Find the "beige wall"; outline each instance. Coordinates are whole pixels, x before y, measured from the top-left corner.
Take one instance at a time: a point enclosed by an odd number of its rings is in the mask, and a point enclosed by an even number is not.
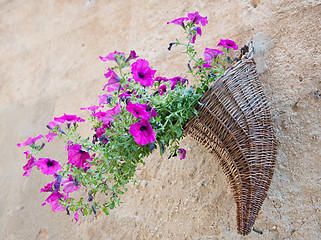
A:
[[[1,188],[0,207],[0,239],[242,239],[236,232],[235,204],[227,180],[217,163],[205,149],[190,138],[183,139],[182,144],[189,152],[185,160],[161,158],[155,154],[148,158],[144,167],[140,167],[138,174],[139,184],[130,189],[123,199],[124,204],[112,211],[110,216],[99,215],[81,218],[77,224],[64,213],[53,213],[48,206],[40,207],[47,194],[39,194],[39,189],[52,179],[34,171],[29,178],[22,177],[22,167],[26,161],[21,151],[14,144],[23,141],[28,137],[47,132],[44,124],[63,113],[84,115],[78,108],[95,104],[105,82],[103,74],[108,67],[97,57],[115,50],[127,52],[133,49],[143,58],[148,59],[159,74],[171,77],[178,75],[186,77],[186,59],[175,47],[172,52],[167,51],[168,43],[183,36],[178,26],[165,24],[166,22],[196,11],[208,16],[209,24],[203,28],[203,36],[197,39],[199,52],[202,53],[205,47],[214,48],[221,37],[235,40],[239,45],[244,44],[260,32],[274,43],[267,59],[269,69],[259,75],[271,107],[278,144],[277,166],[271,188],[255,223],[256,228],[263,231],[263,236],[253,232],[243,239],[321,239],[321,180],[320,176],[321,148],[321,98],[320,64],[321,60],[321,2],[317,0],[239,0],[235,1],[221,0],[204,1],[196,0],[141,0],[131,1],[120,0],[72,1],[0,0],[0,109],[1,151],[0,184]],[[65,153],[51,149],[48,153],[62,159]]]

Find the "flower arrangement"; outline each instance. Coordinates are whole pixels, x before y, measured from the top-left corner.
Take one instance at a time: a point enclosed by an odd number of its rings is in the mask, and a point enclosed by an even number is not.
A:
[[[104,75],[108,80],[103,88],[104,94],[98,96],[100,104],[80,109],[91,112],[88,121],[92,124],[93,138],[82,138],[77,131],[79,125],[86,120],[74,115],[63,114],[47,124],[49,134],[27,139],[24,143],[17,143],[18,147],[28,146],[30,149],[25,152],[27,163],[23,168],[24,172],[23,176],[29,177],[32,169],[36,168],[46,175],[51,175],[52,181],[39,190],[49,194],[42,205],[49,204],[53,211],[66,211],[69,216],[72,211],[77,222],[80,213],[84,215],[95,213],[98,209],[108,215],[110,210],[121,203],[120,196],[127,191],[126,185],[130,182],[135,183],[135,172],[138,164],[145,164],[143,159],[157,149],[162,156],[167,150],[169,157],[178,157],[183,160],[186,154],[186,150],[179,147],[179,143],[183,136],[184,126],[191,117],[198,114],[195,108],[200,98],[215,80],[222,75],[237,59],[233,58],[238,47],[234,42],[228,39],[221,39],[217,46],[222,49],[205,48],[204,58],[196,58],[197,53],[194,47],[196,37],[202,35],[202,28],[208,24],[207,17],[203,17],[196,12],[166,23],[180,25],[186,34],[186,42],[181,42],[177,40],[169,44],[168,51],[174,46],[184,47],[183,53],[188,55],[188,73],[192,75],[196,83],[190,86],[187,79],[178,76],[171,78],[156,75],[156,71],[151,68],[148,61],[144,59],[139,59],[135,51],[131,51],[128,57],[122,52],[115,51],[100,59],[105,62],[113,64]],[[41,151],[45,146],[44,139],[49,143],[56,137],[61,139],[66,143],[67,161],[59,161],[45,157]],[[76,190],[85,195],[76,199],[75,195]]]

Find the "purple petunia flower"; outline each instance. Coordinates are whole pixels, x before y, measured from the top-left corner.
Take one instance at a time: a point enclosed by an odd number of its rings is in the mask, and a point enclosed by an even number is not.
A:
[[[59,123],[65,123],[69,124],[79,122],[85,122],[85,120],[81,118],[76,115],[70,115],[64,114],[63,116],[59,117],[55,117],[54,120]]]
[[[94,106],[96,105],[84,108],[80,108],[80,110],[88,110],[92,112],[93,113],[95,113],[96,110],[100,108],[100,106]]]
[[[191,34],[192,37],[191,42],[193,45],[195,43],[196,37],[197,35],[201,36],[202,34],[201,28],[200,27],[197,27],[193,29],[197,32],[193,35]]]
[[[56,126],[61,124],[61,122],[53,121],[52,121],[48,123],[47,127],[50,129],[54,129]]]
[[[137,53],[133,50],[132,49],[129,56],[125,61],[126,63],[131,60],[134,59],[138,58],[139,56],[135,54]]]
[[[131,91],[127,90],[129,91],[126,91],[122,93],[117,97],[126,99],[131,97],[133,93],[134,94],[135,94],[135,90]]]
[[[153,86],[154,82],[154,77],[156,70],[152,70],[149,66],[149,62],[148,61],[143,59],[140,59],[131,65],[132,67],[132,71],[133,77],[135,81],[140,83],[143,86],[150,87],[148,86]]]
[[[176,19],[170,22],[167,22],[167,24],[173,23],[174,24],[179,25],[183,27],[185,29],[184,21],[186,21],[190,19],[186,17],[182,17],[177,19]]]
[[[125,54],[123,52],[119,52],[115,51],[116,52],[110,53],[105,57],[100,57],[102,56],[98,57],[103,61],[116,61],[117,63],[116,55],[122,56],[122,58],[125,58]]]
[[[219,54],[225,55],[223,54],[225,53],[220,50],[216,49],[214,49],[206,48],[204,52],[204,61],[208,63],[212,63],[214,59],[216,59]]]
[[[103,88],[103,90],[107,89],[108,92],[118,91],[118,90],[120,86],[120,79],[114,71],[113,71],[109,68],[107,73],[104,74],[106,78],[110,78],[108,82]]]
[[[176,86],[178,83],[179,82],[181,82],[183,84],[189,80],[182,78],[178,76],[173,78],[167,79],[171,82],[170,84],[171,90],[174,90]]]
[[[64,211],[64,210],[63,206],[59,203],[59,199],[61,198],[65,198],[66,200],[66,196],[65,196],[62,194],[58,192],[54,192],[49,195],[49,196],[42,205],[43,206],[47,204],[45,203],[49,203],[51,205],[52,209],[52,211]]]
[[[165,94],[167,90],[167,88],[166,84],[162,84],[164,85],[159,86],[158,90],[159,90],[161,96]]]
[[[113,96],[109,94],[102,94],[104,95],[100,95],[98,96],[99,100],[99,106],[101,106],[105,104],[110,104],[111,102],[111,100]]]
[[[64,190],[63,191],[67,194],[77,191],[81,186],[76,180],[75,181],[71,175],[69,175],[68,179],[66,179],[62,180],[61,185],[64,186]]]
[[[41,171],[42,173],[47,175],[51,175],[55,173],[59,170],[61,169],[61,168],[60,164],[56,161],[48,158],[39,158],[39,159],[35,164]]]
[[[158,81],[160,83],[162,81],[166,82],[169,80],[165,77],[161,77],[159,76],[155,78],[155,81]]]
[[[202,67],[203,66],[205,68],[213,68],[213,66],[207,63],[203,63]],[[198,68],[200,68],[199,65]]]
[[[24,176],[29,177],[32,169],[35,165],[35,160],[36,160],[34,156],[30,154],[32,153],[29,150],[23,153],[26,155],[26,159],[28,160],[27,164],[23,166],[23,170],[25,171],[23,175]]]
[[[74,215],[74,218],[77,223],[79,220],[79,215],[77,210]]]
[[[55,182],[50,182],[52,183],[49,183],[42,188],[40,189],[40,193],[43,192],[53,192],[53,186]]]
[[[34,138],[30,137],[23,143],[17,143],[16,145],[19,147],[28,146],[33,144],[38,140],[44,137],[44,136],[40,134],[40,135]]]
[[[238,48],[237,44],[233,41],[228,39],[220,39],[220,41],[217,46],[221,46],[227,48],[233,48],[235,50],[239,49]]]
[[[147,105],[145,104],[133,103],[129,101],[127,107],[126,105],[126,110],[131,113],[137,118],[141,118],[150,119],[150,115],[149,114],[146,110]]]
[[[186,150],[182,148],[179,148],[178,151],[180,157],[180,161],[181,160],[185,159],[186,154]]]
[[[92,165],[86,161],[92,159],[87,151],[82,149],[82,146],[76,143],[73,145],[68,145],[67,149],[68,151],[68,160],[67,164],[71,164],[76,167],[82,168],[87,167]]]
[[[44,136],[46,137],[48,142],[50,142],[57,136],[59,135],[56,133],[52,133],[50,130],[49,133],[46,135]]]
[[[145,145],[149,143],[153,143],[156,139],[156,135],[149,122],[145,119],[141,119],[140,122],[132,124],[130,127],[129,131],[132,136],[134,137],[135,141],[138,145]]]
[[[202,26],[205,26],[208,22],[207,17],[204,17],[200,16],[198,12],[194,12],[196,13],[188,13],[188,17],[190,21],[191,20],[193,23],[197,24],[201,23]]]
[[[114,115],[118,114],[121,110],[121,106],[118,102],[115,107],[104,112],[100,111],[96,113],[93,113],[93,116],[98,118],[98,120],[103,122],[104,124],[109,125],[110,121],[115,120]]]

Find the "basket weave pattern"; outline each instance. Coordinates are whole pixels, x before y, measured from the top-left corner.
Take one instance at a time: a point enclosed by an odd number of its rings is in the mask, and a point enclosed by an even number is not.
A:
[[[212,87],[204,94],[200,100],[201,104],[197,107],[198,115],[189,120],[185,127],[184,133],[189,134],[207,148],[219,162],[230,183],[233,193],[237,208],[237,228],[239,234],[246,235],[250,233],[256,218],[266,196],[273,176],[276,158],[276,147],[270,111],[267,103],[266,98],[260,85],[252,54],[250,52],[247,56],[243,56],[242,60],[226,71],[224,75],[215,81]]]

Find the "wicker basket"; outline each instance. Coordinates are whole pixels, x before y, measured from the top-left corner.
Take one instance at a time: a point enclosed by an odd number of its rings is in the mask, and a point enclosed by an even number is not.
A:
[[[184,133],[190,135],[210,150],[210,151],[219,162],[225,174],[227,175],[232,188],[234,197],[237,207],[237,225],[238,233],[242,235],[246,235],[250,233],[256,218],[266,196],[273,176],[276,158],[276,146],[270,111],[264,94],[260,85],[255,63],[253,59],[253,48],[250,42],[249,47],[250,51],[241,58],[243,59],[226,71],[200,99],[201,105],[197,106],[198,116],[193,117],[186,125]]]

